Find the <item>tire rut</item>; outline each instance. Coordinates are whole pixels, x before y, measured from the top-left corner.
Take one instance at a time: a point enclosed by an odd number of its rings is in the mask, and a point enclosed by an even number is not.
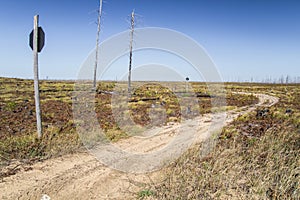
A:
[[[44,193],[53,199],[135,199],[135,193],[143,183],[146,183],[153,179],[159,180],[162,175],[158,171],[147,174],[129,174],[112,169],[103,165],[93,156],[88,153],[84,152],[64,156],[47,160],[43,162],[34,164],[31,171],[22,171],[14,175],[4,178],[0,185],[1,192],[0,199],[41,199]],[[229,111],[226,114],[225,126],[239,116],[255,110],[258,106],[264,106],[268,107],[278,103],[278,98],[263,94],[255,94],[259,99],[259,104],[244,107]],[[184,128],[197,132],[199,137],[197,141],[201,141],[211,136],[212,132],[210,124],[212,118],[208,114],[207,116],[188,121]],[[170,138],[178,133],[176,124],[165,128],[163,134],[158,134],[162,139],[153,138],[152,142],[157,144],[145,148],[146,143],[138,144],[138,148],[144,148],[141,152],[155,151]],[[137,139],[129,139],[129,141],[123,141],[119,143],[119,146],[126,149],[138,149],[133,145]],[[221,115],[225,113],[218,113]]]

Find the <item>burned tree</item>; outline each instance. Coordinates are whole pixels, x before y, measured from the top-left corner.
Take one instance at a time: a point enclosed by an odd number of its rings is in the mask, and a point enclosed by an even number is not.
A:
[[[96,45],[95,59],[94,70],[94,77],[93,88],[96,89],[96,80],[97,74],[96,76],[97,72],[98,59],[99,43],[99,39],[101,28],[101,24],[102,8],[102,0],[100,0],[100,3],[98,13],[97,24],[97,28]]]
[[[131,25],[130,42],[130,47],[129,64],[128,81],[128,97],[131,97],[131,77],[132,61],[132,56],[133,42],[133,38],[135,22],[134,19],[135,21],[135,16],[134,9],[131,14]]]

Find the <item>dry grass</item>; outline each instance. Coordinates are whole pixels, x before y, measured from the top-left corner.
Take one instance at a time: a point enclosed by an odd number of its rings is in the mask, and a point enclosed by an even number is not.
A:
[[[150,185],[139,193],[139,198],[172,199],[300,199],[299,176],[300,156],[300,85],[292,85],[288,86],[282,85],[269,85],[229,84],[226,88],[231,91],[261,92],[280,96],[280,102],[274,107],[270,109],[270,114],[265,118],[257,119],[255,113],[239,118],[229,126],[224,128],[217,141],[213,139],[209,142],[217,142],[215,149],[204,157],[202,156],[207,149],[207,143],[196,146],[165,170],[165,182]],[[0,165],[9,163],[12,159],[46,158],[55,155],[72,152],[82,146],[76,130],[76,124],[72,122],[72,118],[65,117],[64,108],[59,112],[56,106],[64,103],[70,106],[73,83],[47,82],[42,82],[42,105],[53,101],[57,104],[50,103],[56,108],[45,113],[44,117],[49,121],[46,127],[42,140],[37,140],[34,126],[28,126],[35,123],[22,123],[18,125],[28,125],[23,132],[17,131],[11,133],[7,132],[0,132]],[[1,83],[0,107],[2,113],[13,112],[27,99],[28,108],[33,103],[32,81],[0,79]],[[252,102],[256,99],[248,98],[233,101],[229,106],[235,106],[236,102],[242,103],[238,106]],[[116,139],[116,135],[121,133],[118,129],[112,129],[108,132],[111,140]],[[110,90],[115,86],[110,83],[104,83],[100,85],[103,90]],[[20,110],[20,113],[13,114],[12,116],[23,114],[34,120],[34,116]],[[201,83],[198,87],[199,92],[206,93]],[[286,109],[292,109],[294,113],[286,114]],[[178,116],[170,116],[175,121]],[[6,118],[2,118],[6,126]],[[57,120],[60,115],[62,120]],[[13,124],[11,128],[17,128]]]
[[[255,113],[239,118],[229,126],[225,127],[216,142],[216,147],[208,154],[205,157],[201,156],[206,149],[208,142],[213,142],[213,139],[202,144],[197,145],[191,149],[183,156],[164,170],[165,178],[163,182],[146,186],[154,193],[150,198],[155,199],[300,199],[300,130],[299,115],[300,111],[298,108],[300,98],[300,90],[297,86],[288,88],[286,93],[281,93],[284,87],[278,89],[277,95],[281,98],[279,104],[270,109],[269,115],[263,118],[257,118]],[[286,114],[286,105],[293,110],[292,114]],[[240,92],[243,89],[239,87]],[[257,125],[261,128],[255,128]],[[268,87],[263,90],[267,91]]]

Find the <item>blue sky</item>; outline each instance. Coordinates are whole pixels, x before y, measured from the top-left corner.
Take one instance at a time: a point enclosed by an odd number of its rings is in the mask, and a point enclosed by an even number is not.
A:
[[[138,16],[137,27],[160,27],[172,29],[183,33],[191,37],[204,47],[215,63],[219,70],[222,77],[226,80],[250,80],[251,78],[260,80],[270,76],[278,78],[282,75],[300,76],[300,3],[296,1],[256,0],[249,1],[243,0],[217,0],[188,0],[184,1],[172,0],[104,0],[101,39],[103,41],[115,34],[127,30],[129,26],[128,21],[130,13],[134,8]],[[98,0],[28,0],[24,1],[18,0],[0,0],[0,76],[27,78],[33,78],[32,59],[32,52],[28,45],[28,37],[33,25],[33,15],[40,14],[40,23],[46,34],[46,44],[43,50],[39,55],[40,77],[54,79],[75,79],[81,65],[95,46],[96,28],[95,20],[97,16]]]

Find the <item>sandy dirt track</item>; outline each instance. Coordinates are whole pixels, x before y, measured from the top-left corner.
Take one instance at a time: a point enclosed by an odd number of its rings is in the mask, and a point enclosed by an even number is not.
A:
[[[145,174],[138,174],[126,173],[115,170],[105,166],[95,157],[87,152],[82,152],[63,156],[36,163],[31,166],[22,166],[20,171],[16,174],[0,180],[0,199],[42,199],[44,193],[53,199],[136,199],[136,192],[140,189],[141,183],[146,183],[152,180],[159,180],[160,176],[159,171]],[[135,137],[124,140],[117,143],[118,146],[129,151],[147,153],[159,149],[171,140],[178,132],[179,124],[174,124],[158,129],[159,133],[149,139],[144,139]],[[212,116],[208,114],[186,122],[184,125],[185,131],[192,131],[197,133],[197,142],[203,141],[209,137],[212,132],[210,124]],[[252,111],[258,106],[270,107],[278,102],[278,98],[272,96],[261,94],[255,94],[259,99],[259,103],[252,106],[248,106],[227,112],[226,117],[225,124],[228,124],[240,115]]]

